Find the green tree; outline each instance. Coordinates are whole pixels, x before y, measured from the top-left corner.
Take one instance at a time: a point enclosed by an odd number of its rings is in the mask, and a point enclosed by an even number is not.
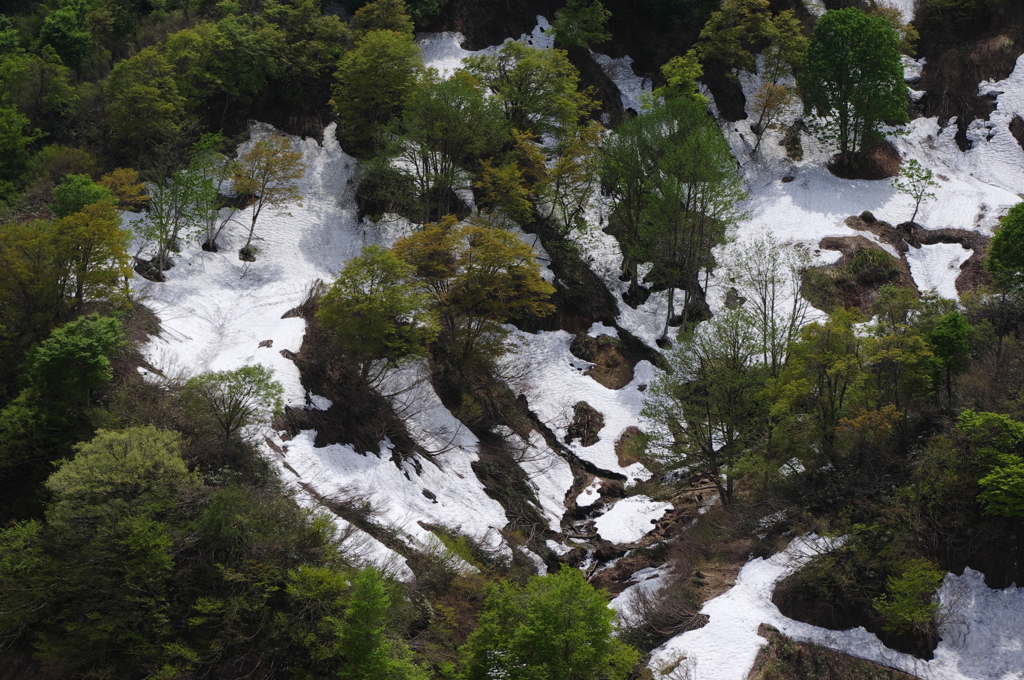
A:
[[[55,131],[57,122],[68,112],[79,98],[72,83],[70,69],[63,65],[51,46],[44,46],[38,55],[26,54],[0,61],[0,105],[16,107],[35,124],[50,132]]]
[[[913,559],[903,565],[902,573],[898,577],[890,576],[887,580],[887,593],[873,600],[874,608],[885,618],[884,629],[896,633],[919,632],[928,632],[934,624],[934,619],[940,608],[938,603],[931,600],[946,574],[926,559]]]
[[[92,391],[107,384],[113,377],[111,358],[115,352],[126,345],[125,333],[120,323],[116,319],[93,314],[75,320],[53,330],[48,337],[27,354],[27,372],[34,385],[49,398],[74,404],[87,404]]]
[[[508,582],[490,584],[478,627],[471,635],[462,650],[467,680],[501,677],[510,680],[547,680],[554,678],[569,680],[625,680],[640,657],[638,652],[614,637],[612,622],[615,613],[607,607],[606,593],[590,586],[578,570],[564,567],[555,574],[532,577],[524,587]]]
[[[121,219],[111,200],[87,205],[82,209],[55,222],[49,232],[51,251],[57,274],[61,300],[69,300],[68,311],[76,311],[88,300],[114,300],[124,292],[123,283],[131,277],[130,259],[126,250],[130,234],[121,228]]]
[[[667,85],[657,88],[652,94],[655,99],[662,98],[666,99],[676,96],[688,97],[700,103],[706,103],[706,99],[699,91],[697,81],[703,74],[703,69],[699,61],[699,57],[695,49],[690,49],[683,55],[675,56],[663,65],[661,70]]]
[[[771,34],[772,22],[769,0],[723,0],[720,10],[713,13],[701,31],[697,48],[704,61],[716,61],[750,72],[756,71],[756,61],[754,48]]]
[[[853,7],[828,12],[819,19],[809,42],[798,82],[806,111],[815,113],[822,121],[820,132],[825,141],[838,144],[840,164],[846,166],[853,164],[865,141],[877,133],[878,128],[883,122],[897,124],[906,122],[906,87],[901,59],[898,48],[899,38],[889,22],[881,16],[869,16]]]
[[[548,133],[557,134],[560,129],[571,129],[594,107],[594,102],[584,93],[577,91],[579,75],[563,49],[542,50],[514,41],[508,41],[496,54],[467,57],[464,61],[465,68],[488,88],[502,107],[511,128],[541,136]]]
[[[659,377],[646,395],[643,414],[655,424],[650,433],[658,457],[675,465],[683,465],[705,474],[714,481],[724,505],[731,505],[733,494],[734,468],[749,442],[759,436],[768,410],[762,396],[769,367],[760,361],[760,351],[754,318],[741,309],[724,311],[691,331],[668,356],[670,371]]]
[[[306,166],[302,159],[302,152],[294,150],[290,139],[281,133],[255,142],[249,150],[241,155],[232,175],[233,188],[236,193],[251,197],[251,224],[246,244],[239,250],[239,258],[250,261],[255,260],[255,250],[251,247],[257,221],[265,207],[280,207],[289,203],[301,204],[302,197],[295,182],[304,176]]]
[[[23,172],[29,157],[28,149],[33,142],[41,136],[38,130],[29,129],[30,120],[13,107],[0,107],[0,154],[4,159],[4,163],[0,167],[0,184],[16,180]],[[0,185],[0,199],[6,191]]]
[[[342,662],[336,677],[340,680],[426,680],[429,676],[425,671],[412,663],[410,651],[404,642],[389,639],[386,635],[390,600],[383,578],[375,568],[369,567],[360,571],[354,580],[348,607],[342,620],[334,622],[338,635],[338,647]]]
[[[415,269],[415,279],[429,295],[440,320],[440,340],[458,362],[465,362],[482,350],[484,354],[497,353],[503,346],[499,343],[505,334],[500,325],[510,319],[532,315],[542,317],[553,311],[555,307],[548,301],[555,289],[540,276],[539,267],[532,249],[508,231],[479,224],[458,225],[455,217],[449,216],[440,222],[424,225],[422,229],[396,242],[392,252]]]
[[[357,42],[353,50],[345,54],[339,62],[331,104],[339,116],[343,137],[351,152],[361,156],[369,156],[376,150],[374,142],[380,127],[402,113],[408,98],[414,89],[418,72],[421,67],[419,50],[411,34],[384,30],[369,32]]]
[[[946,376],[947,406],[952,409],[952,377],[953,373],[963,369],[969,356],[972,328],[966,317],[958,311],[954,310],[940,317],[929,330],[926,337],[938,362]]]
[[[371,371],[376,363],[390,366],[412,357],[425,356],[428,344],[436,338],[438,330],[436,318],[428,308],[428,297],[410,280],[414,268],[381,246],[366,246],[360,256],[349,261],[320,302],[317,318],[335,334],[343,350],[359,368],[363,380],[371,380]]]
[[[912,199],[916,204],[910,222],[914,222],[922,202],[936,196],[929,190],[939,185],[933,179],[933,172],[928,168],[923,167],[916,159],[910,159],[901,166],[899,174],[892,180],[895,188]]]
[[[1024,460],[1017,456],[1003,455],[998,458],[1000,464],[993,466],[987,475],[981,478],[978,483],[981,490],[977,499],[985,509],[986,514],[995,515],[1010,518],[1024,518]]]
[[[556,11],[555,20],[552,26],[556,42],[565,47],[588,48],[593,45],[603,43],[611,39],[611,35],[607,29],[607,23],[612,13],[606,9],[599,0],[569,0],[566,6]]]
[[[39,45],[52,47],[63,63],[76,70],[81,70],[82,61],[93,52],[93,39],[86,22],[86,14],[90,8],[88,0],[60,0],[57,8],[45,18],[39,32]]]
[[[1024,282],[1024,203],[1019,203],[1011,208],[1005,216],[1000,219],[1000,227],[995,233],[990,243],[985,267],[1002,285],[1017,288]]]
[[[86,206],[103,202],[113,202],[113,197],[109,189],[95,183],[89,175],[79,174],[73,174],[67,176],[53,191],[53,202],[49,205],[55,217],[63,218],[83,210]]]
[[[118,62],[110,74],[105,84],[106,110],[114,136],[140,156],[147,147],[171,135],[178,129],[184,110],[185,100],[179,93],[170,65],[162,54],[154,47],[147,47],[131,58]]]
[[[654,173],[647,178],[646,190],[649,194],[642,221],[640,237],[657,255],[664,282],[668,289],[668,308],[662,337],[667,338],[670,325],[675,315],[675,289],[682,286],[684,292],[682,323],[688,322],[691,295],[699,286],[699,273],[714,268],[712,248],[725,242],[727,232],[734,228],[740,215],[735,205],[745,196],[732,153],[716,124],[707,116],[705,107],[693,99],[682,97],[657,104],[649,113],[662,123],[664,137],[671,140],[663,150]]]
[[[210,414],[224,432],[225,447],[229,447],[232,436],[251,426],[268,424],[271,419],[279,415],[283,408],[283,386],[273,379],[273,371],[261,365],[253,365],[233,370],[205,373],[188,380],[182,394],[188,402]]]
[[[412,180],[418,199],[424,207],[420,220],[427,221],[454,212],[456,197],[453,191],[471,188],[471,167],[477,159],[496,153],[507,139],[507,131],[501,109],[493,99],[488,99],[479,85],[467,72],[459,71],[450,78],[442,81],[433,70],[423,73],[408,99],[402,116],[394,120],[385,130],[384,155]]]
[[[402,34],[414,35],[415,29],[404,0],[375,0],[360,7],[353,15],[351,23],[351,28],[357,40],[361,38],[371,31],[384,30]]]
[[[130,669],[154,668],[165,656],[164,646],[173,642],[166,599],[171,587],[172,537],[167,518],[183,495],[200,487],[198,476],[189,472],[180,456],[180,435],[148,426],[119,431],[100,431],[92,441],[78,445],[76,455],[51,476],[46,485],[53,496],[44,523],[21,525],[0,534],[6,557],[0,565],[0,629],[11,631],[13,617],[22,619],[21,626],[32,626],[32,643],[38,656],[84,674],[123,676]]]

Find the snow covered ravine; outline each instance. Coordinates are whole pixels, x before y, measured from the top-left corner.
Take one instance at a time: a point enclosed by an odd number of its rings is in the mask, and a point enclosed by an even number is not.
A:
[[[255,263],[239,261],[237,251],[247,235],[243,224],[232,225],[220,239],[220,253],[205,252],[189,241],[163,284],[136,277],[133,284],[138,299],[154,310],[161,322],[161,332],[143,350],[148,362],[166,377],[186,377],[210,370],[226,370],[257,363],[270,367],[285,389],[285,404],[297,408],[327,408],[322,397],[304,393],[295,364],[281,352],[299,352],[306,325],[302,319],[281,317],[302,302],[311,283],[317,279],[331,281],[341,267],[364,246],[375,243],[391,245],[408,226],[403,220],[377,226],[357,221],[354,197],[355,160],[342,152],[332,126],[326,130],[322,147],[314,140],[292,140],[295,148],[302,151],[307,170],[299,185],[303,203],[261,216],[256,232],[259,252]],[[405,389],[403,417],[411,433],[427,451],[441,452],[428,461],[392,463],[389,442],[381,442],[381,456],[359,454],[347,445],[314,446],[315,432],[307,430],[290,439],[268,431],[266,451],[281,465],[284,479],[299,489],[329,499],[369,503],[373,519],[392,528],[413,548],[429,549],[437,542],[421,523],[454,527],[493,549],[506,550],[497,531],[508,523],[503,508],[486,494],[470,465],[477,460],[478,441],[442,404],[427,381],[417,380],[419,367],[412,364],[387,377],[395,392]],[[558,529],[565,510],[564,498],[573,480],[568,464],[536,438],[521,462],[536,490],[540,504],[552,528]],[[349,548],[369,562],[386,568],[402,578],[412,577],[403,557],[338,517],[339,527],[352,534]],[[240,152],[273,129],[257,124]],[[312,495],[304,493],[305,502],[314,504]]]
[[[789,546],[769,559],[756,558],[743,566],[732,589],[706,603],[700,612],[710,617],[707,626],[681,634],[653,652],[650,666],[660,678],[684,677],[690,680],[745,680],[765,639],[756,633],[760,624],[770,624],[796,641],[812,643],[898,669],[926,680],[1019,680],[1024,677],[1024,640],[1021,636],[1021,625],[1024,621],[1024,589],[1013,587],[1002,590],[988,589],[981,574],[968,568],[962,576],[948,574],[938,593],[943,619],[938,631],[942,638],[930,662],[884,647],[875,635],[860,628],[838,632],[799,622],[782,615],[771,599],[777,583],[800,568],[815,555],[837,544],[836,540],[810,535],[794,539]],[[628,608],[631,592],[638,587],[650,592],[659,585],[659,570],[649,570],[652,577],[626,590],[612,605],[618,609]],[[690,674],[671,676],[672,671],[681,668]]]
[[[332,126],[325,131],[323,144],[292,138],[308,167],[300,186],[303,203],[260,217],[257,262],[245,264],[236,257],[246,231],[240,223],[221,237],[221,253],[206,253],[189,242],[162,284],[135,278],[134,291],[160,317],[162,332],[143,349],[147,361],[165,376],[176,377],[258,363],[271,368],[284,386],[286,403],[294,408],[326,408],[325,398],[304,392],[295,364],[281,352],[298,352],[306,329],[303,319],[281,317],[301,302],[313,280],[328,280],[366,244],[393,244],[410,226],[403,220],[373,224],[358,221],[354,201],[356,162],[339,148]],[[948,575],[940,595],[950,611],[934,661],[926,662],[889,650],[862,630],[834,632],[786,619],[770,602],[775,584],[828,544],[823,538],[803,537],[769,560],[752,560],[741,571],[734,588],[704,605],[709,625],[677,637],[655,652],[651,665],[656,672],[680,662],[698,679],[745,678],[763,641],[756,633],[759,623],[770,623],[790,636],[899,668],[925,679],[1024,680],[1024,591],[986,589],[979,574]],[[423,524],[452,526],[497,551],[509,551],[497,531],[508,523],[503,508],[486,494],[471,465],[478,460],[479,442],[445,407],[422,375],[423,367],[413,363],[386,377],[394,392],[406,391],[398,407],[414,440],[436,455],[429,460],[393,462],[387,440],[378,455],[362,455],[347,445],[315,446],[316,432],[306,430],[291,438],[267,431],[265,450],[310,506],[320,497],[369,504],[372,518],[414,549],[435,550],[438,542]],[[915,207],[887,181],[850,181],[833,177],[824,166],[830,152],[804,134],[802,161],[788,160],[776,129],[767,132],[756,159],[752,154],[754,139],[749,120],[723,124],[723,131],[739,163],[749,196],[742,207],[747,214],[732,237],[742,242],[770,233],[780,242],[808,250],[818,265],[836,261],[838,252],[817,249],[825,236],[862,236],[878,243],[873,234],[851,230],[844,220],[867,209],[892,224],[906,220]],[[924,202],[916,220],[927,228],[953,227],[991,234],[999,216],[1018,201],[1024,186],[1024,153],[1009,132],[1009,120],[1024,113],[1024,55],[1008,79],[980,84],[980,93],[995,95],[997,108],[988,121],[973,121],[967,130],[973,148],[962,153],[954,142],[955,124],[940,128],[935,118],[914,120],[907,135],[891,139],[898,152],[934,170],[939,183],[935,199]],[[561,331],[532,334],[510,329],[517,352],[508,359],[509,374],[517,376],[516,390],[560,441],[565,441],[575,402],[584,401],[604,415],[604,424],[594,445],[572,442],[567,448],[585,462],[626,478],[626,487],[651,475],[641,464],[621,462],[614,446],[630,426],[642,426],[643,393],[659,371],[645,360],[636,365],[634,379],[620,390],[610,390],[584,374],[590,364],[570,354],[571,334]],[[617,326],[653,346],[664,327],[668,294],[656,293],[636,310],[621,302],[620,251],[614,238],[602,232],[608,206],[598,198],[587,215],[593,229],[576,239],[587,260],[620,302]],[[549,527],[559,531],[573,479],[568,463],[538,435],[523,443],[521,460]],[[608,503],[594,523],[602,539],[625,545],[641,539],[671,506],[639,495]],[[953,243],[913,248],[906,256],[917,287],[955,299],[958,268],[972,253]],[[355,553],[404,579],[413,575],[400,554],[339,518]],[[449,75],[468,55],[458,34],[425,34],[417,37],[427,65]],[[627,58],[594,57],[621,90],[623,106],[635,107],[651,82],[634,74]],[[633,575],[636,582],[611,605],[624,612],[631,592],[655,590],[667,576],[667,566]],[[552,46],[541,16],[536,30],[520,39],[542,48]],[[708,298],[713,310],[721,309],[725,286],[711,274]],[[598,481],[578,494],[577,506],[592,506],[600,499]],[[739,79],[749,102],[759,86],[757,75],[742,73]],[[914,0],[883,0],[910,17]],[[618,330],[596,323],[588,333],[616,335]],[[795,104],[782,122],[788,124],[802,114]],[[271,133],[269,127],[256,125],[252,138]],[[568,546],[548,540],[551,549],[564,553]],[[820,0],[805,0],[808,5],[825,10]]]

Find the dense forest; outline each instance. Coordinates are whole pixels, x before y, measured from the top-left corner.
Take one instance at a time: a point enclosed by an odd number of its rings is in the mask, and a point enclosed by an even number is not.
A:
[[[939,642],[940,606],[931,598],[947,572],[979,569],[992,589],[1024,581],[1024,203],[1008,209],[991,239],[942,229],[941,243],[971,242],[973,279],[956,301],[918,289],[904,263],[883,247],[844,242],[842,257],[827,267],[772,236],[734,243],[749,189],[723,128],[744,119],[755,158],[781,135],[789,158],[800,160],[802,138],[830,149],[829,172],[842,179],[887,182],[915,205],[909,220],[893,227],[867,212],[849,218],[900,253],[932,239],[916,220],[938,185],[939,173],[898,155],[887,140],[914,118],[936,116],[966,141],[967,123],[990,112],[975,90],[982,79],[1008,76],[1024,38],[1024,11],[1015,0],[918,0],[914,22],[874,0],[827,0],[821,13],[796,0],[524,0],[8,0],[0,17],[0,577],[0,678],[496,678],[602,680],[683,676],[647,669],[648,654],[671,637],[706,624],[707,564],[777,553],[795,535],[814,533],[845,538],[780,584],[774,599],[786,616],[837,630],[862,625],[889,646],[927,660]],[[335,394],[330,419],[288,403],[279,376],[261,363],[154,378],[143,348],[162,328],[136,284],[169,285],[186,248],[259,266],[273,245],[261,238],[271,215],[301,203],[308,163],[294,141],[327,134],[355,161],[350,190],[364,225],[399,219],[410,228],[388,244],[367,246],[293,303],[307,330],[296,362],[304,383]],[[605,417],[581,400],[564,443],[530,410],[507,367],[519,333],[568,331],[582,359],[615,356],[630,368],[649,360],[657,376],[644,390],[642,417],[615,453],[653,473],[633,487],[605,474],[609,495],[673,500],[696,489],[716,494],[718,506],[639,548],[558,551],[515,453],[516,440],[537,436],[570,462],[576,482],[567,506],[596,473],[566,445],[596,439]],[[482,442],[478,475],[509,518],[496,551],[451,526],[429,527],[438,540],[427,548],[409,545],[355,496],[310,503],[274,458],[267,432],[309,431],[373,457],[387,440],[395,465],[433,465],[435,456],[409,432],[387,377],[417,362],[446,409]],[[648,343],[617,325],[620,305],[581,244],[596,230],[614,237],[621,254],[622,305],[633,310],[666,293],[658,338]],[[607,602],[633,569],[672,563],[668,585],[618,620]],[[416,33],[460,31],[473,54],[450,74],[424,67]],[[634,70],[654,84],[636,109],[626,107],[596,53],[632,57]],[[758,677],[820,677],[776,630]],[[363,531],[406,559],[411,579],[372,562],[358,546]],[[912,56],[927,57],[924,98],[910,99],[903,64]],[[532,31],[538,14],[550,18],[553,49],[503,39]],[[724,307],[711,300],[710,276],[729,283]],[[618,328],[618,337],[587,338],[586,329],[599,322]],[[877,667],[849,667],[843,677],[879,677]],[[744,97],[741,75],[759,76],[755,95]],[[793,106],[803,107],[799,123],[783,122]]]

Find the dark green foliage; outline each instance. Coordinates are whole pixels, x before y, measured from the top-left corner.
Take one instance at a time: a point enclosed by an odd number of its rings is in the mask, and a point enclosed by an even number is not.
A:
[[[13,107],[0,107],[0,154],[4,159],[4,163],[0,167],[0,200],[4,200],[9,189],[5,189],[2,182],[9,182],[18,178],[24,169],[29,157],[29,148],[33,141],[38,138],[38,131],[32,131],[29,127],[29,119]]]
[[[851,165],[865,142],[877,133],[878,126],[883,123],[893,124],[906,122],[906,85],[903,79],[903,68],[898,48],[899,37],[885,17],[865,14],[855,7],[828,12],[817,22],[804,58],[804,68],[798,80],[806,111],[815,113],[822,121],[820,132],[825,141],[838,146],[840,165]]]
[[[467,680],[482,680],[499,675],[510,680],[548,680],[552,678],[579,680],[625,680],[638,658],[638,653],[612,636],[614,613],[608,608],[604,593],[588,585],[579,571],[565,567],[555,574],[531,578],[525,586],[504,582],[488,586],[487,598],[478,628],[471,636],[463,650]]]
[[[1024,204],[1016,204],[1000,221],[1000,227],[993,237],[990,244],[986,266],[1000,284],[1018,289],[1024,281]]]
[[[606,27],[611,14],[599,0],[569,0],[568,4],[556,12],[553,28],[556,42],[564,47],[578,47],[587,48],[607,41],[612,37]]]

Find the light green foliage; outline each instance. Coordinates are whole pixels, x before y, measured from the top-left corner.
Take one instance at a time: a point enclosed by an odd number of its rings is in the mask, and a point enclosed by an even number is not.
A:
[[[424,225],[422,229],[398,241],[392,249],[395,254],[414,268],[416,280],[428,294],[441,322],[441,340],[451,354],[464,361],[482,351],[484,355],[496,353],[504,347],[483,340],[500,340],[505,334],[499,325],[513,318],[531,315],[543,317],[555,310],[548,300],[555,289],[542,278],[532,248],[507,231],[478,224],[459,225],[454,217],[449,216],[440,222]]]
[[[371,31],[384,30],[410,35],[414,35],[414,26],[404,0],[375,0],[359,8],[352,17],[351,26],[354,36],[358,40]]]
[[[957,418],[956,429],[965,436],[978,451],[984,459],[995,460],[999,455],[1023,453],[1021,447],[1024,442],[1024,424],[1006,415],[1002,414],[964,409]]]
[[[113,300],[124,294],[124,282],[131,276],[130,259],[126,250],[130,236],[128,232],[121,229],[121,219],[111,200],[86,205],[80,210],[57,221],[47,230],[52,259],[62,300],[71,298],[70,311],[77,310],[87,300]]]
[[[913,318],[921,306],[914,291],[887,285],[880,287],[880,295],[873,308],[878,321],[865,345],[865,368],[871,375],[868,385],[872,391],[869,398],[881,405],[892,405],[905,416],[910,408],[927,391],[928,375],[934,354]]]
[[[930,169],[923,166],[915,159],[909,159],[901,166],[899,174],[892,180],[895,188],[900,192],[910,197],[915,203],[914,213],[909,221],[914,222],[922,201],[936,196],[929,190],[939,185],[933,179],[933,173]]]
[[[941,605],[931,601],[932,596],[941,584],[945,574],[929,561],[924,559],[913,559],[904,564],[901,575],[897,577],[890,576],[887,580],[887,593],[873,600],[874,607],[885,619],[884,630],[898,633],[926,630],[933,623]]]
[[[638,652],[613,637],[612,621],[615,615],[607,605],[606,594],[589,585],[578,570],[564,567],[555,574],[532,577],[524,587],[508,582],[489,585],[485,605],[477,630],[473,632],[462,651],[465,663],[465,680],[482,680],[499,676],[508,680],[548,680],[555,678],[578,680],[623,680],[628,677],[639,657]]]
[[[995,233],[989,246],[988,257],[986,261],[986,269],[994,275],[999,283],[1005,286],[1019,287],[1024,280],[1024,203],[1019,203],[1011,208],[1000,221],[1000,227]]]
[[[177,131],[183,114],[186,101],[179,93],[170,65],[161,53],[151,46],[130,58],[117,63],[105,84],[106,108],[114,136],[139,154],[148,145]]]
[[[59,218],[63,218],[78,212],[90,205],[103,202],[113,202],[113,197],[109,189],[95,183],[88,175],[80,174],[67,175],[61,184],[54,188],[53,194],[54,200],[50,207],[54,215]]]
[[[594,102],[585,94],[577,91],[579,75],[563,50],[544,50],[527,46],[519,42],[511,41],[505,43],[497,54],[470,57],[464,60],[465,68],[488,87],[502,107],[511,128],[539,136],[549,133],[557,133],[560,128],[571,128],[594,107]]]
[[[611,14],[599,0],[569,0],[566,6],[556,12],[552,26],[556,43],[568,47],[588,48],[594,45],[606,42],[612,38],[606,26]]]
[[[542,158],[534,166],[544,174],[535,189],[540,198],[550,206],[549,216],[555,218],[562,234],[567,234],[573,230],[583,231],[589,226],[583,216],[598,186],[601,157],[600,148],[605,128],[596,121],[578,128],[574,133],[563,138],[554,163],[549,168]]]
[[[100,317],[94,314],[75,320],[53,330],[49,337],[27,353],[28,373],[37,389],[53,398],[73,402],[87,402],[90,391],[101,387],[111,380],[113,375],[110,359],[115,352],[126,344],[124,331],[117,319]]]
[[[0,154],[4,159],[4,163],[0,165],[0,183],[17,179],[24,170],[29,157],[29,147],[40,135],[39,130],[30,130],[29,125],[29,119],[12,106],[0,107]],[[4,190],[0,185],[0,199],[4,198]]]
[[[994,466],[986,476],[980,479],[978,483],[982,490],[978,497],[979,501],[985,509],[986,514],[997,515],[1008,518],[1024,518],[1024,461],[1020,457],[1007,455],[1000,458],[1002,464]]]
[[[426,354],[427,345],[436,338],[438,331],[436,317],[427,309],[428,297],[410,279],[415,269],[381,246],[368,246],[363,249],[362,256],[349,261],[320,303],[317,318],[333,331],[343,350],[360,369],[361,378],[369,380],[372,367],[379,360],[386,366]]]
[[[704,106],[690,98],[673,97],[657,103],[648,111],[621,125],[605,142],[602,152],[601,178],[613,201],[613,210],[609,220],[625,256],[624,268],[630,272],[630,293],[635,296],[638,286],[637,265],[652,258],[655,252],[662,254],[671,281],[691,284],[698,271],[709,264],[710,248],[722,241],[728,228],[736,219],[735,205],[743,195],[731,154],[719,130],[707,116]]]
[[[689,333],[668,356],[670,371],[659,376],[646,395],[643,414],[656,425],[650,432],[656,455],[662,462],[676,467],[684,465],[704,473],[713,480],[725,505],[732,502],[734,467],[744,451],[746,442],[757,436],[768,412],[762,394],[769,367],[761,362],[756,320],[741,308],[721,312]]]
[[[715,60],[749,72],[755,72],[755,56],[752,50],[755,45],[771,35],[772,23],[769,0],[723,0],[720,10],[713,13],[701,31],[698,46],[701,57],[705,60]]]
[[[232,183],[234,192],[252,197],[250,229],[246,243],[239,252],[240,258],[251,261],[255,259],[252,243],[258,218],[265,207],[280,207],[289,203],[301,205],[301,197],[296,182],[303,177],[306,167],[302,159],[302,152],[294,150],[290,139],[278,133],[268,138],[257,141],[249,150],[239,157],[238,163],[233,166]]]
[[[421,65],[419,51],[411,34],[386,31],[371,31],[359,40],[353,50],[345,54],[339,62],[331,104],[339,116],[342,130],[347,145],[351,145],[350,153],[367,154],[372,151],[376,128],[387,123],[402,112],[409,97],[413,91]]]
[[[840,452],[837,445],[838,431],[842,420],[853,415],[853,408],[861,403],[858,399],[867,376],[864,371],[864,340],[853,326],[862,320],[855,311],[836,311],[823,323],[813,323],[803,328],[800,340],[791,346],[786,364],[779,378],[769,382],[769,394],[772,401],[772,415],[784,419],[784,428],[790,428],[793,435],[798,434],[818,443],[826,465],[833,461]]]
[[[420,220],[439,219],[455,210],[453,191],[459,189],[469,189],[476,160],[496,153],[508,138],[506,123],[500,107],[494,99],[486,97],[480,84],[465,71],[458,71],[450,79],[442,80],[434,70],[423,73],[409,97],[402,115],[385,128],[384,154],[390,159],[396,159],[401,172],[411,180],[423,209]]]
[[[819,134],[826,142],[838,145],[841,165],[851,165],[867,139],[876,134],[881,123],[897,124],[906,122],[906,88],[898,46],[899,38],[889,22],[881,16],[868,16],[855,7],[828,12],[818,20],[804,58],[804,68],[798,80],[806,111],[815,113],[821,120]]]
[[[62,466],[46,483],[53,495],[44,526],[31,525],[3,535],[2,542],[18,541],[0,572],[3,612],[19,611],[34,628],[32,642],[38,655],[86,672],[110,673],[120,661],[130,666],[146,665],[162,658],[161,644],[170,634],[165,600],[172,564],[170,527],[165,523],[166,514],[176,506],[175,499],[200,485],[197,477],[188,471],[179,455],[180,435],[150,427],[141,427],[120,431],[100,431],[92,441],[78,445],[75,458]],[[19,588],[12,589],[13,579],[19,577]]]
[[[343,660],[336,677],[340,680],[374,680],[384,678],[391,680],[426,680],[429,675],[411,662],[409,649],[404,642],[389,640],[386,635],[390,598],[381,575],[375,568],[370,567],[361,571],[354,580],[350,600],[343,619],[335,622],[338,635],[338,649]]]
[[[184,388],[183,395],[194,407],[206,412],[214,419],[225,434],[225,446],[229,445],[232,436],[253,425],[265,425],[282,412],[284,390],[280,383],[273,379],[273,371],[261,365],[253,365],[229,371],[211,372],[189,379]]]
[[[691,98],[700,103],[706,103],[706,99],[698,90],[697,79],[703,75],[703,70],[696,49],[690,49],[683,55],[674,57],[661,67],[661,71],[666,81],[666,85],[657,89],[652,93],[655,98],[667,98],[675,96],[682,96]]]

